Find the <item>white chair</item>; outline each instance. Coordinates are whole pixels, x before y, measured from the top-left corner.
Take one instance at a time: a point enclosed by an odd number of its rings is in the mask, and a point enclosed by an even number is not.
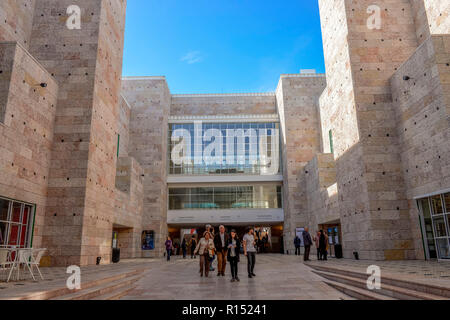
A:
[[[32,271],[34,266],[36,268],[42,280],[44,280],[44,279],[41,272],[39,268],[40,262],[44,254],[47,250],[46,248],[41,248],[43,249],[34,249],[32,250],[31,259],[29,260],[29,264],[31,267],[31,271],[32,275],[33,275]]]
[[[10,261],[10,250],[8,249],[0,249],[0,270],[3,271],[7,270],[12,267],[13,262]]]
[[[29,271],[34,281],[36,281],[33,271],[34,266],[37,269],[40,276],[43,281],[44,279],[41,272],[39,268],[40,261],[43,255],[47,249],[39,249],[25,248],[17,249],[13,248],[10,252],[16,252],[15,259],[11,263],[12,266],[7,280],[8,283],[13,272],[14,268],[17,268],[17,276],[16,280],[20,280],[20,268],[23,264]]]

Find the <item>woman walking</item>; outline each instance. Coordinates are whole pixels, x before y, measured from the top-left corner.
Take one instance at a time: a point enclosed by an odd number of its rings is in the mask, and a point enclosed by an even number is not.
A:
[[[169,235],[165,243],[167,255],[167,261],[170,261],[171,254],[173,249],[173,244],[171,239]]]
[[[237,236],[236,231],[237,230],[233,229],[231,231],[231,236],[228,238],[226,246],[228,250],[227,258],[230,263],[231,274],[232,276],[231,282],[240,281],[240,280],[238,276],[238,264],[240,260],[240,254],[241,248],[240,241]]]
[[[200,258],[200,275],[202,278],[204,273],[207,278],[210,270],[210,259],[214,254],[215,248],[213,240],[210,233],[207,231],[205,231],[195,250],[194,254],[199,254]]]

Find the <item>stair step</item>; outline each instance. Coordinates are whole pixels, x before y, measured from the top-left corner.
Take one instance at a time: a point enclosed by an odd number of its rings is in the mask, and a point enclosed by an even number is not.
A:
[[[100,300],[104,301],[109,300],[119,300],[123,297],[125,296],[132,290],[136,287],[136,283],[134,283],[117,289],[109,293],[95,297],[90,300]]]
[[[88,289],[82,289],[76,292],[62,296],[57,297],[51,300],[89,300],[102,295],[105,295],[114,291],[136,283],[136,282],[142,278],[142,275],[135,275],[135,276],[124,278],[110,282],[104,283],[98,286],[93,287]]]
[[[396,299],[382,295],[376,293],[371,291],[362,289],[352,286],[348,285],[338,282],[330,280],[324,280],[324,284],[325,283],[335,289],[351,297],[355,298],[359,300],[396,300]]]
[[[383,278],[381,284],[381,289],[375,291],[376,293],[387,296],[397,299],[406,300],[448,300],[448,298],[413,290],[395,286],[383,283]],[[349,276],[345,276],[340,274],[336,274],[328,272],[313,270],[314,273],[325,278],[329,280],[364,289],[368,290],[367,287],[366,279],[362,279]]]
[[[30,294],[26,296],[18,297],[17,298],[13,297],[9,298],[12,300],[54,300],[66,295],[73,294],[77,292],[91,288],[122,279],[133,276],[139,275],[145,273],[143,272],[149,268],[139,268],[141,269],[132,270],[100,279],[83,282],[81,285],[82,289],[78,290],[69,290],[65,285],[65,283],[61,284],[59,288]]]
[[[438,297],[441,299],[446,299],[450,298],[450,288],[436,284],[437,283],[429,284],[412,280],[406,279],[393,278],[393,275],[386,276],[382,274],[382,284],[413,291],[422,293],[428,295],[431,297]],[[354,278],[362,279],[366,282],[368,275],[364,272],[360,272],[352,270],[344,269],[322,265],[307,264],[308,266],[314,270],[318,271],[327,272],[333,274],[337,274]]]

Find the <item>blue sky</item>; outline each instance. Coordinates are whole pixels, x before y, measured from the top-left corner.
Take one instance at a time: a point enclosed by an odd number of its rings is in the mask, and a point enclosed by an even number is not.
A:
[[[166,76],[172,93],[220,93],[263,92],[274,91],[281,73],[298,73],[300,69],[315,69],[319,72],[324,72],[323,51],[317,0],[128,0],[123,76]]]

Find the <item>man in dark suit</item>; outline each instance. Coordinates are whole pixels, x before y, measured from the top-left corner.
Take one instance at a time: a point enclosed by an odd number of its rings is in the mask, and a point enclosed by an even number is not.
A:
[[[303,240],[305,248],[304,259],[304,261],[310,261],[309,258],[310,248],[312,244],[312,240],[310,235],[309,233],[309,229],[306,227],[303,232],[302,237],[303,235]]]
[[[225,228],[222,224],[219,228],[219,233],[215,235],[214,240],[214,244],[216,249],[217,257],[218,272],[217,276],[225,276],[225,272],[227,260],[227,244],[229,236],[225,232]]]

